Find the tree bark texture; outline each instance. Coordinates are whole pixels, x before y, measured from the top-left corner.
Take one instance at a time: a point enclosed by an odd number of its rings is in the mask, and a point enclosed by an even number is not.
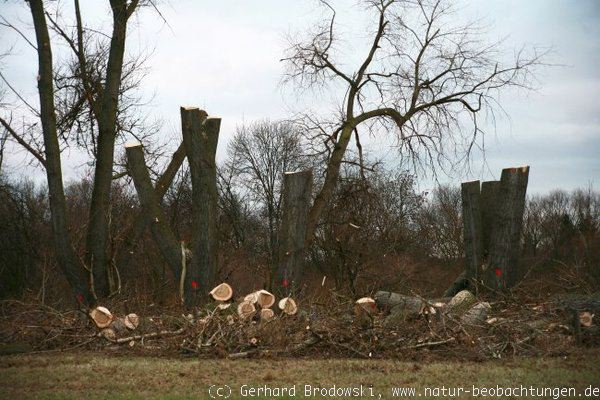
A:
[[[461,184],[462,209],[463,231],[466,265],[466,273],[465,278],[470,281],[477,280],[482,258],[482,230],[480,200],[480,181],[473,181],[467,182]]]
[[[181,113],[183,141],[188,159],[192,186],[192,241],[191,245],[192,255],[186,275],[184,288],[186,305],[191,306],[198,304],[214,285],[216,280],[217,266],[217,248],[218,244],[217,225],[218,200],[217,187],[216,164],[215,159],[221,122],[220,118],[206,118],[206,113],[198,108],[187,108],[181,107]]]
[[[308,216],[312,191],[313,174],[312,170],[284,173],[283,188],[282,218],[279,233],[279,263],[275,277],[276,281],[273,286],[279,294],[288,295],[298,288],[298,284],[304,273],[304,262]]]
[[[60,147],[57,135],[53,80],[53,68],[51,44],[44,12],[43,2],[39,0],[29,1],[35,29],[39,64],[38,89],[40,101],[40,118],[42,127],[46,162],[46,169],[48,184],[52,229],[57,261],[66,278],[79,301],[89,306],[95,301],[89,286],[89,277],[74,251],[69,234],[66,206],[62,176]]]

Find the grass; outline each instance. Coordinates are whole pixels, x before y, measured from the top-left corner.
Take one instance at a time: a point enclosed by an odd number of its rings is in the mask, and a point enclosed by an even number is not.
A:
[[[0,357],[0,398],[19,399],[54,399],[75,398],[98,399],[128,399],[149,398],[172,399],[210,398],[208,388],[212,385],[230,385],[233,399],[244,398],[240,391],[241,385],[279,387],[297,387],[295,396],[283,396],[277,398],[305,398],[303,384],[327,387],[359,386],[372,387],[375,398],[391,398],[392,386],[413,387],[421,392],[423,398],[447,398],[446,396],[428,397],[423,393],[426,387],[506,387],[518,385],[541,387],[574,387],[582,394],[589,385],[600,387],[600,353],[556,358],[533,358],[486,362],[413,362],[386,360],[310,360],[301,359],[210,360],[115,356],[108,354],[89,353],[14,355]],[[246,398],[270,398],[255,396]]]

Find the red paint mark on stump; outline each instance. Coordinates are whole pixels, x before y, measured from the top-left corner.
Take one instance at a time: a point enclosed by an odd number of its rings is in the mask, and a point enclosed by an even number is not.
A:
[[[197,281],[193,280],[192,279],[191,286],[192,288],[196,290],[197,288],[198,290],[199,285]]]
[[[500,268],[496,268],[495,271],[495,275],[498,277],[502,276],[502,270]]]
[[[80,293],[76,295],[76,297],[79,302],[83,302],[84,300],[84,296]]]
[[[288,287],[289,283],[287,279],[283,279],[282,284],[283,287]]]

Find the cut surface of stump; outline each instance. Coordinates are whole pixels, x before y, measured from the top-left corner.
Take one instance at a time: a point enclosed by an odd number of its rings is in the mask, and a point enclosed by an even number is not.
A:
[[[229,284],[225,283],[222,283],[217,286],[211,290],[210,294],[215,300],[224,302],[230,300],[233,296],[233,290]]]
[[[272,306],[275,302],[275,296],[269,292],[265,290],[261,290],[255,293],[257,293],[257,299],[256,303],[260,305],[263,308],[268,308]]]
[[[358,299],[355,303],[355,314],[358,315],[364,312],[368,313],[367,314],[371,315],[377,312],[377,308],[376,303],[374,299],[369,297],[365,297]]]
[[[447,313],[451,314],[460,315],[464,314],[468,310],[476,303],[476,299],[474,295],[470,291],[466,290],[462,290],[453,297],[448,303],[445,308]]]
[[[102,329],[108,327],[114,318],[110,311],[104,307],[100,306],[95,308],[90,312],[90,316],[98,328]]]
[[[289,315],[293,315],[297,313],[297,306],[295,302],[292,298],[288,297],[281,299],[278,304],[279,308],[286,314]]]
[[[241,319],[247,319],[252,317],[256,312],[256,308],[254,304],[248,301],[242,301],[244,302],[239,303],[237,309],[238,314]]]
[[[273,310],[269,308],[262,308],[260,312],[260,316],[261,320],[267,322],[273,320],[275,316],[275,314]]]
[[[590,327],[591,325],[592,327],[594,314],[590,312],[586,311],[579,313],[579,319],[581,326],[586,327]]]

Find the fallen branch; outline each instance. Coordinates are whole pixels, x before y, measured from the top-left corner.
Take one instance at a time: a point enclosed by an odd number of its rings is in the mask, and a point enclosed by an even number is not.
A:
[[[127,343],[131,341],[140,340],[151,338],[167,336],[173,336],[178,335],[184,332],[186,328],[181,328],[175,331],[162,331],[149,333],[147,334],[135,335],[127,337],[115,339],[114,340],[106,339],[113,343],[120,344]],[[102,334],[97,334],[100,336]]]
[[[444,340],[432,342],[428,342],[417,344],[415,345],[402,347],[402,349],[416,349],[426,347],[433,347],[438,346],[452,342],[456,340],[453,336],[451,338]]]

